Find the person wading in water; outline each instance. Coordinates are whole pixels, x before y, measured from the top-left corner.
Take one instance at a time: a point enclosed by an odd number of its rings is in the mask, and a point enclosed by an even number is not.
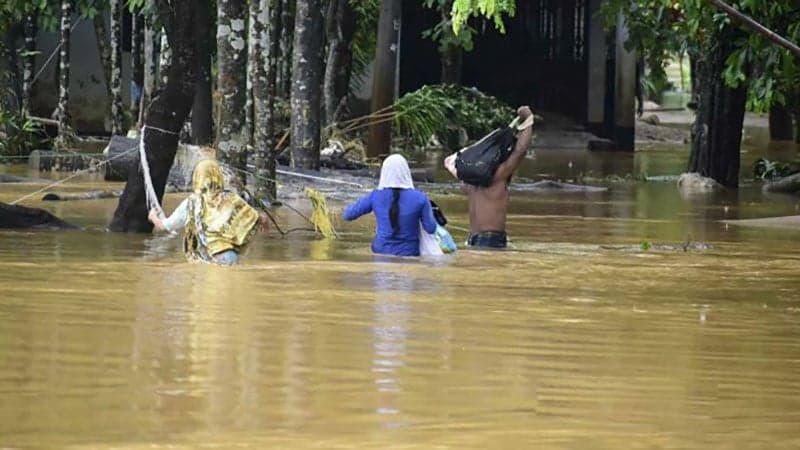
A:
[[[371,248],[374,253],[379,254],[401,256],[421,256],[421,233],[435,233],[437,225],[430,201],[424,193],[414,188],[411,173],[406,159],[397,153],[388,157],[383,161],[378,188],[345,209],[342,216],[347,221],[351,221],[371,212],[376,216],[376,232]]]
[[[224,265],[233,265],[238,263],[240,253],[256,230],[259,223],[264,228],[267,219],[244,201],[238,194],[224,190],[224,175],[220,166],[215,160],[203,160],[196,165],[193,175],[193,193],[179,205],[170,217],[166,218],[160,215],[156,209],[151,210],[148,217],[157,231],[175,231],[185,228],[184,243],[184,250],[188,259],[214,263]]]
[[[468,196],[469,202],[470,234],[468,245],[476,247],[489,248],[505,248],[507,244],[506,221],[507,211],[510,197],[508,187],[512,176],[523,160],[531,143],[532,133],[532,126],[528,126],[520,131],[514,148],[508,159],[499,165],[488,187],[482,187],[465,184],[464,189]],[[528,106],[522,106],[517,111],[520,122],[524,122],[534,115]]]

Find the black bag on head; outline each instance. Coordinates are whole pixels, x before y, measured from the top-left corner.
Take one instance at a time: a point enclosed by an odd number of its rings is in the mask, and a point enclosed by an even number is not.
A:
[[[485,187],[491,186],[495,173],[499,165],[506,161],[512,152],[512,147],[515,141],[513,129],[509,126],[497,129],[479,141],[460,151],[457,155],[455,165],[459,179],[468,184]]]

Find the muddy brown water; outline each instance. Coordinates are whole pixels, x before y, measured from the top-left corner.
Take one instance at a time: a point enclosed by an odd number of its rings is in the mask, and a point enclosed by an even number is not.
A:
[[[789,229],[737,228],[718,220],[798,214],[798,198],[762,195],[756,185],[747,184],[736,194],[682,197],[672,183],[611,183],[607,192],[584,194],[514,192],[509,220],[513,249],[504,253],[464,251],[438,261],[376,259],[368,252],[371,220],[339,225],[341,238],[330,243],[301,233],[284,240],[272,235],[255,240],[240,266],[230,269],[183,262],[179,238],[105,233],[116,200],[50,203],[28,200],[86,228],[78,232],[0,231],[0,444],[1,448],[510,448],[617,449],[692,448],[713,449],[800,448],[800,232]],[[654,149],[629,156],[541,150],[522,175],[568,179],[580,173],[674,175],[685,165],[685,151]],[[437,196],[455,227],[466,227],[466,202],[460,195]],[[639,251],[640,243],[679,245],[690,239],[712,245],[707,251]],[[0,201],[10,201],[42,185],[1,184]],[[96,180],[83,179],[64,188],[82,190],[109,186]],[[286,225],[305,226],[293,213],[282,211],[279,219]],[[172,209],[182,196],[170,194],[165,207]],[[4,173],[26,174],[24,169],[5,166]],[[456,240],[463,241],[465,233],[453,227]]]

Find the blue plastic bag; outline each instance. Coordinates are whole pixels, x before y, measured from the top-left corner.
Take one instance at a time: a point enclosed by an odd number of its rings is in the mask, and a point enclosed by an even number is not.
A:
[[[457,248],[454,240],[450,234],[445,228],[438,224],[435,232],[434,236],[436,240],[442,250],[445,254],[452,253],[456,252]]]

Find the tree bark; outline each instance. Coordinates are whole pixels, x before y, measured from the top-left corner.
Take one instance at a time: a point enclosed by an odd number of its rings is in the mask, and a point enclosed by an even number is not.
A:
[[[773,141],[792,141],[794,133],[794,128],[792,119],[788,106],[774,104],[770,109],[769,114],[769,125],[770,139]]]
[[[59,84],[59,98],[56,113],[56,117],[58,121],[58,136],[56,140],[56,146],[67,146],[72,142],[74,133],[71,126],[71,120],[69,112],[70,51],[71,41],[71,31],[73,6],[71,0],[61,0],[60,44],[59,71],[60,75]]]
[[[122,48],[121,44],[122,36],[121,24],[122,14],[121,0],[110,0],[110,17],[111,37],[110,41],[111,47],[111,70],[110,75],[111,105],[111,131],[112,135],[124,135],[123,122],[122,87]]]
[[[196,14],[198,66],[198,76],[195,96],[191,114],[191,127],[192,143],[196,145],[210,145],[213,140],[213,116],[212,77],[211,69],[212,65],[212,55],[214,43],[213,21],[211,3],[201,0]]]
[[[111,58],[111,49],[109,45],[109,34],[102,11],[98,11],[93,18],[93,25],[100,62],[103,70],[104,78],[104,82],[106,87],[107,97],[110,101],[112,97],[111,86],[111,69],[112,65]]]
[[[290,97],[291,93],[293,63],[292,59],[293,55],[294,29],[295,17],[294,15],[296,4],[295,0],[278,0],[282,2],[281,21],[281,41],[280,46],[282,58],[280,62],[281,64],[278,83],[279,95],[286,100]]]
[[[255,180],[257,197],[262,199],[266,197],[273,201],[277,198],[276,168],[277,164],[277,155],[275,137],[276,132],[275,109],[275,104],[277,97],[277,78],[279,69],[281,20],[283,2],[279,0],[269,0],[269,22],[265,31],[267,35],[267,57],[265,71],[266,87],[263,93],[266,99],[265,109],[263,113],[263,123],[257,123],[255,138],[255,167],[256,175]],[[255,110],[258,115],[259,110]]]
[[[398,29],[401,18],[402,0],[383,0],[379,21],[373,79],[373,90],[371,111],[375,112],[391,106],[394,100],[395,93]],[[391,121],[372,124],[369,129],[369,139],[367,151],[367,156],[374,157],[389,154],[391,144]]]
[[[143,92],[140,104],[140,113],[137,128],[141,128],[141,126],[144,122],[144,116],[146,109],[154,95],[157,83],[157,50],[160,44],[157,35],[157,31],[154,27],[154,20],[148,15],[145,19],[144,44],[144,73]]]
[[[166,84],[170,66],[172,63],[172,49],[165,30],[161,32],[159,42],[159,60],[158,67],[159,79],[157,79],[160,83],[157,89]]]
[[[217,87],[220,98],[220,116],[217,135],[218,158],[235,169],[246,170],[247,157],[246,146],[249,140],[246,128],[246,116],[245,112],[247,63],[246,18],[247,10],[244,0],[218,0],[217,52],[217,62],[218,68]],[[236,172],[240,179],[244,180],[243,172]]]
[[[296,167],[315,170],[319,168],[321,102],[323,70],[323,31],[322,0],[297,0],[293,50],[293,65],[291,133],[292,163]]]
[[[270,26],[271,20],[279,20],[280,1],[259,0],[255,11],[251,10],[252,36],[255,42],[251,65],[252,69],[251,76],[253,91],[253,138],[254,160],[256,173],[255,182],[257,197],[275,199],[274,184],[275,173],[274,150],[274,126],[275,64],[276,52],[278,48],[277,35],[274,31],[276,26]]]
[[[155,94],[145,113],[145,129],[144,142],[154,188],[159,199],[163,197],[166,181],[176,153],[179,133],[191,109],[197,78],[197,58],[195,16],[201,0],[158,0],[155,4],[159,19],[164,26],[166,36],[173,53],[172,62],[166,69],[163,84]],[[153,226],[148,222],[143,178],[138,163],[129,172],[128,180],[109,228],[113,231],[122,232],[150,232]]]
[[[461,46],[453,44],[455,37],[452,27],[448,25],[444,27],[443,34],[445,35],[440,38],[442,43],[439,44],[439,48],[441,60],[441,84],[461,85],[461,80],[463,61],[463,50]],[[440,9],[442,21],[448,21],[453,2],[441,3]]]
[[[24,30],[25,48],[26,53],[23,59],[23,74],[22,97],[22,112],[24,116],[31,115],[32,86],[34,82],[36,42],[36,37],[38,32],[37,15],[33,14],[25,18]]]
[[[688,171],[698,173],[703,176],[712,178],[727,187],[736,188],[738,184],[740,164],[740,150],[742,131],[746,102],[747,87],[742,85],[735,89],[727,86],[723,77],[726,59],[733,52],[737,33],[726,29],[710,40],[712,48],[703,55],[697,66],[700,70],[698,106],[695,122],[692,128],[692,143]]]
[[[143,94],[144,74],[143,49],[144,43],[144,16],[138,11],[133,15],[132,22],[131,63],[132,69],[130,106],[131,110],[131,120],[134,124],[138,121],[140,109],[141,98]]]
[[[352,68],[352,42],[356,26],[356,17],[349,0],[330,0],[326,18],[326,33],[328,41],[328,54],[325,68],[324,89],[325,121],[326,125],[337,121],[336,113],[340,104],[348,94]]]

